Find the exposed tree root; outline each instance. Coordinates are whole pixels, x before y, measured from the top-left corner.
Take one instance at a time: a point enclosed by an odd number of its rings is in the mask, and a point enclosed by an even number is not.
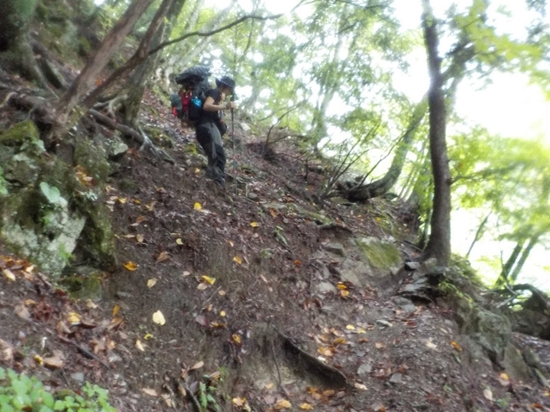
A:
[[[150,139],[142,130],[138,131],[134,129],[116,122],[116,121],[106,115],[100,113],[94,109],[90,109],[89,113],[100,123],[111,128],[119,131],[132,138],[141,145],[139,150],[142,151],[148,150],[159,159],[166,161],[175,165],[175,161],[167,154],[162,150],[156,148]]]

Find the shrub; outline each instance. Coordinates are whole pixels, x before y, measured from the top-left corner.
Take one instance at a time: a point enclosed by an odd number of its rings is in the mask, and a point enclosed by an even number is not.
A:
[[[53,395],[48,391],[38,379],[17,373],[13,370],[0,368],[0,412],[14,412],[18,411],[37,412],[52,412],[56,411],[77,412],[117,412],[109,403],[108,398],[108,392],[96,385],[92,385],[87,382],[82,389],[82,396],[71,392],[72,393],[63,396]]]

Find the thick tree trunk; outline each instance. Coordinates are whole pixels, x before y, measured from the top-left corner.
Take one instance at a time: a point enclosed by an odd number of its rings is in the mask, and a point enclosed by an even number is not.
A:
[[[141,102],[147,85],[147,81],[151,78],[161,56],[160,52],[153,55],[151,55],[138,66],[134,71],[127,82],[127,88],[126,97],[123,102],[122,112],[124,117],[123,122],[136,128],[138,124],[139,114],[141,106]],[[151,46],[155,47],[162,42],[165,38],[169,37],[171,31],[175,24],[185,2],[185,0],[174,0],[166,13],[166,17],[169,23],[167,24],[163,22],[161,26],[158,30],[151,43]]]
[[[451,236],[450,222],[451,206],[451,193],[450,186],[451,182],[446,143],[446,117],[445,100],[443,90],[443,80],[441,72],[441,61],[438,55],[438,38],[435,21],[429,0],[423,0],[423,21],[425,41],[428,57],[428,63],[431,80],[428,95],[429,105],[430,131],[429,135],[430,143],[430,152],[434,182],[433,212],[430,224],[431,233],[425,253],[425,257],[435,257],[439,265],[446,266],[449,262],[451,250],[450,240]]]
[[[136,22],[154,0],[134,0],[125,13],[106,36],[102,44],[96,53],[88,62],[71,85],[68,90],[59,100],[56,105],[56,110],[59,116],[59,122],[65,129],[72,126],[69,121],[69,116],[73,109],[80,103],[82,99],[92,88],[99,77],[101,72],[130,32]]]

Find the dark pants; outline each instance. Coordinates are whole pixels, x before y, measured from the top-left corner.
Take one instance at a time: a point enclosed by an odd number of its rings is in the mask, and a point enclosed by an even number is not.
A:
[[[222,142],[221,134],[214,122],[208,122],[198,125],[196,128],[196,136],[208,159],[208,165],[206,173],[206,176],[213,179],[220,184],[224,184],[225,180],[224,180],[226,157]]]

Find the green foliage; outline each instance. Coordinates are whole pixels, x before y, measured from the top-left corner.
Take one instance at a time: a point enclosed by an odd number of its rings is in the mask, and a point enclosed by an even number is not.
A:
[[[43,384],[37,378],[17,374],[14,370],[0,368],[0,412],[14,412],[18,411],[39,412],[69,411],[78,412],[117,412],[109,403],[108,396],[108,392],[98,386],[87,383],[82,387],[82,395],[73,393],[60,397],[54,395],[44,388]]]
[[[63,207],[67,205],[67,199],[63,198],[58,188],[54,186],[50,186],[47,182],[41,182],[39,186],[42,193],[46,198],[51,205],[55,206],[59,206]]]

